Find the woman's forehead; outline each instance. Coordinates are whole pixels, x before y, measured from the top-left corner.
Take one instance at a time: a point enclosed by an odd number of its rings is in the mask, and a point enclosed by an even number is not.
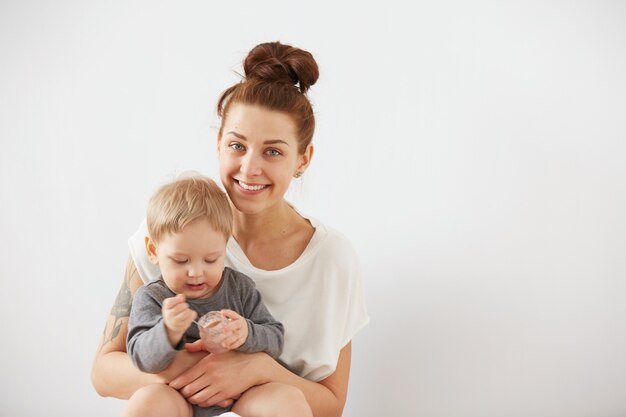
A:
[[[252,139],[261,136],[263,140],[274,138],[275,139],[296,138],[297,127],[291,116],[287,113],[271,110],[261,106],[238,104],[233,104],[224,119],[223,128],[224,134],[231,132],[244,136],[247,139]]]

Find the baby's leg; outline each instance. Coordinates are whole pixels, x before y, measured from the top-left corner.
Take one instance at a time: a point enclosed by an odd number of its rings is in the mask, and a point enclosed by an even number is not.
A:
[[[138,390],[132,395],[122,413],[121,417],[192,417],[192,407],[179,392],[164,384],[152,384]]]
[[[313,415],[311,410],[302,391],[295,387],[289,385],[278,383],[269,383],[253,387],[244,392],[241,397],[237,400],[232,410],[243,417],[312,417]]]

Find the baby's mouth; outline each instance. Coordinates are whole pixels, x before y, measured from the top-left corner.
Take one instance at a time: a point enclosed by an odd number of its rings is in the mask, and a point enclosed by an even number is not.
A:
[[[204,286],[204,284],[202,283],[198,284],[187,284],[187,286],[190,290],[194,291],[201,290]]]

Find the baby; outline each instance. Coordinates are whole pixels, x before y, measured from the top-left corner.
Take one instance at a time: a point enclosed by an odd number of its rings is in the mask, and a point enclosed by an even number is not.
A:
[[[211,311],[220,311],[227,323],[220,332],[221,339],[216,347],[221,351],[235,349],[244,352],[266,352],[275,359],[281,354],[284,340],[284,327],[273,318],[262,301],[253,281],[245,275],[225,266],[226,245],[232,229],[232,213],[227,196],[212,180],[200,175],[177,180],[161,187],[148,203],[147,222],[149,235],[145,239],[146,250],[151,261],[159,266],[162,277],[139,288],[134,297],[129,320],[127,351],[135,366],[144,372],[157,373],[167,368],[184,345],[200,339],[197,318]],[[152,384],[140,389],[133,394],[121,416],[170,417],[193,417],[216,416],[232,408],[193,406],[177,391],[165,384]],[[233,407],[233,411],[266,408],[271,392],[289,386],[273,383],[254,387],[245,392]],[[289,415],[290,404],[281,403],[279,414]],[[307,404],[294,404],[294,409],[309,408]]]

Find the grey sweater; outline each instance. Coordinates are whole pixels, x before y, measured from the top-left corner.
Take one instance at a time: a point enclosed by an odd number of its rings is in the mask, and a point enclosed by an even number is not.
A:
[[[199,331],[195,322],[190,326],[177,346],[173,348],[168,339],[161,311],[163,300],[175,296],[162,279],[146,284],[138,289],[133,299],[127,339],[127,351],[136,367],[144,372],[157,373],[168,367],[178,351],[182,349],[185,343],[193,342],[199,339]],[[282,324],[274,319],[262,301],[261,296],[253,281],[244,274],[226,267],[223,272],[221,286],[215,294],[206,299],[188,299],[187,302],[199,317],[212,310],[231,309],[247,319],[249,332],[246,341],[237,350],[244,352],[257,352],[264,351],[274,358],[278,358],[282,351],[284,340],[284,329]]]

